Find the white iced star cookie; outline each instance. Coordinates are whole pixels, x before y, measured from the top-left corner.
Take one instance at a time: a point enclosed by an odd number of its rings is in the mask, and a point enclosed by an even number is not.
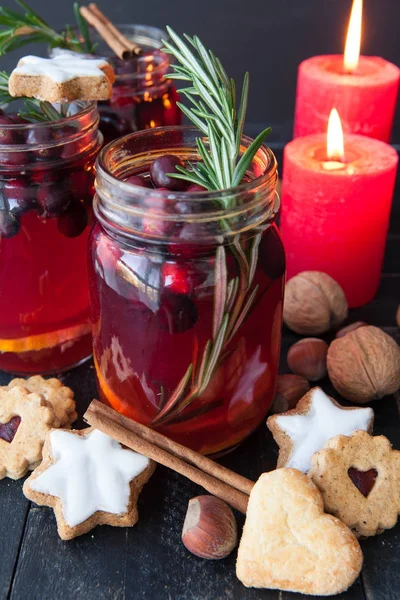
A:
[[[80,431],[52,430],[47,438],[43,451],[43,460],[41,464],[25,482],[23,490],[26,497],[38,504],[52,507],[55,513],[59,535],[65,541],[88,532],[97,525],[106,524],[114,526],[133,526],[138,520],[137,502],[140,491],[152,474],[155,467],[154,463],[142,455],[124,448],[112,438],[93,428],[88,428]]]
[[[307,473],[311,466],[311,458],[313,454],[323,448],[328,440],[338,435],[344,435],[348,436],[358,430],[372,432],[374,414],[372,408],[350,407],[342,407],[334,400],[325,394],[319,387],[315,387],[305,394],[298,403],[295,409],[268,418],[267,425],[279,447],[279,453],[277,467],[291,467]]]

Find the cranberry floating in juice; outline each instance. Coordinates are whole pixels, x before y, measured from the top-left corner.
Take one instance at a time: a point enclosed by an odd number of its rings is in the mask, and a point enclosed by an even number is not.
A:
[[[170,437],[203,453],[218,453],[234,447],[258,426],[265,416],[274,396],[280,348],[285,262],[284,250],[274,220],[280,206],[276,193],[277,171],[274,155],[262,143],[269,130],[263,131],[254,142],[242,135],[244,109],[236,112],[233,86],[216,60],[212,73],[203,65],[206,75],[204,84],[217,100],[217,106],[206,106],[209,96],[204,92],[202,115],[196,122],[204,135],[197,129],[175,127],[137,132],[109,144],[99,155],[95,207],[98,224],[91,233],[90,283],[94,337],[94,357],[101,399],[124,414],[158,429]],[[189,64],[202,60],[191,54]],[[202,50],[201,42],[194,37],[193,44]],[[248,82],[247,76],[244,83],[244,95],[246,99]]]
[[[95,104],[88,101],[83,92],[88,82],[95,98],[111,89],[111,83],[105,73],[110,67],[103,61],[82,61],[59,66],[55,61],[26,56],[9,77],[2,73],[0,84],[2,100],[7,99],[13,107],[13,98],[7,95],[7,83],[11,94],[34,93],[40,88],[40,95],[53,99],[53,94],[59,92],[62,97],[73,97],[76,92],[84,98],[69,104],[25,99],[24,113],[0,116],[0,369],[23,374],[60,371],[79,363],[91,354],[91,331],[86,257],[89,230],[93,220],[92,203],[95,159],[102,142],[98,129],[99,116]]]

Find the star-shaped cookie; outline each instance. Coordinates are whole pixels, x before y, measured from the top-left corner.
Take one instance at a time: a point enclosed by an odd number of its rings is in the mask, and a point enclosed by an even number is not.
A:
[[[311,458],[314,453],[322,449],[330,438],[340,435],[350,435],[357,430],[372,431],[374,413],[371,408],[351,407],[342,407],[319,388],[315,387],[305,394],[294,409],[278,415],[274,415],[268,418],[267,425],[279,447],[279,454],[277,467],[291,467],[307,473],[311,466]]]
[[[26,481],[23,488],[25,496],[38,504],[52,507],[55,512],[59,534],[62,539],[68,540],[88,532],[99,524],[108,524],[114,526],[133,526],[138,520],[137,502],[140,491],[154,471],[154,463],[147,458],[131,450],[125,449],[116,441],[96,429],[88,428],[80,431],[52,430],[47,438],[43,451],[43,462]]]
[[[42,395],[46,401],[52,405],[58,423],[54,423],[53,427],[69,427],[77,418],[77,414],[75,408],[74,394],[72,390],[64,385],[57,378],[45,379],[38,374],[27,379],[16,378],[12,380],[5,389],[11,389],[17,387],[23,387],[32,392]]]
[[[34,469],[41,462],[43,444],[48,433],[56,422],[54,412],[51,406],[41,395],[29,392],[26,388],[17,387],[9,390],[4,388],[0,389],[0,479],[7,477],[14,479],[18,479],[24,476],[28,470]]]

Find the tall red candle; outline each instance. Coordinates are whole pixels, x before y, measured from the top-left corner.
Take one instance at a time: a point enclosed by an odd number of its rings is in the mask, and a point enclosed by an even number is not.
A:
[[[326,134],[316,134],[291,141],[285,148],[282,193],[281,231],[286,251],[288,278],[304,270],[316,270],[326,272],[339,282],[345,291],[350,307],[360,306],[373,299],[379,284],[398,160],[396,150],[380,141],[353,134],[345,136],[345,158],[333,160],[327,159]]]
[[[294,135],[296,137],[325,132],[331,108],[336,107],[341,117],[345,132],[357,133],[385,141],[390,140],[399,86],[400,72],[397,66],[379,57],[360,56],[362,8],[362,0],[354,0],[349,26],[344,56],[338,55],[317,56],[301,62],[298,72]]]

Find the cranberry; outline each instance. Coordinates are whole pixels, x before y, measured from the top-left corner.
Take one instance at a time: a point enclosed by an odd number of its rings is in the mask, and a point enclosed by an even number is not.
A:
[[[167,174],[176,172],[176,166],[184,166],[184,163],[177,156],[166,154],[154,160],[150,168],[150,173],[152,181],[155,187],[159,188],[162,187],[175,191],[184,191],[187,187],[187,183],[183,180],[173,178],[168,176]]]
[[[16,434],[18,429],[21,422],[21,417],[17,416],[13,416],[9,422],[0,425],[0,439],[1,439],[8,443],[12,442]]]
[[[0,115],[0,144],[14,144],[18,142],[18,136],[17,132],[2,126],[6,126],[15,124],[11,116],[4,115]]]
[[[142,177],[133,175],[124,180],[125,183],[127,183],[141,187],[148,188],[152,188],[151,181]]]
[[[273,280],[279,278],[285,273],[286,263],[284,248],[275,225],[271,225],[264,233],[259,248],[259,261],[262,268],[268,277]]]
[[[39,213],[41,217],[46,218],[57,217],[64,213],[69,206],[73,198],[70,192],[64,188],[60,187],[61,184],[51,183],[40,185],[37,196],[39,207]]]
[[[40,126],[42,127],[36,127],[29,130],[26,139],[26,143],[30,145],[48,145],[54,140],[52,132],[48,127]],[[62,145],[57,146],[35,149],[35,157],[37,161],[55,160],[59,157],[62,151]]]
[[[208,191],[207,188],[204,187],[198,184],[193,184],[189,186],[187,190],[188,193],[193,193],[204,192]]]
[[[19,151],[0,151],[0,164],[7,166],[16,166],[25,167],[29,161],[27,153]]]
[[[162,265],[162,272],[164,287],[176,293],[187,294],[191,291],[191,283],[189,275],[189,268],[187,265],[183,265],[167,262]]]
[[[18,217],[8,212],[9,211],[2,210],[0,213],[0,237],[7,238],[12,237],[19,233],[20,226],[20,222]]]
[[[4,197],[7,202],[8,208],[13,214],[21,214],[35,207],[36,203],[36,192],[29,184],[29,182],[22,180],[12,180],[5,183],[3,189]]]
[[[88,215],[82,203],[74,202],[66,212],[58,218],[58,229],[64,236],[72,238],[77,237],[84,231],[88,223]]]
[[[166,330],[171,334],[182,333],[192,328],[198,320],[198,310],[193,300],[188,295],[178,294],[168,290],[164,290],[161,300],[161,306],[158,312],[161,327]]]

